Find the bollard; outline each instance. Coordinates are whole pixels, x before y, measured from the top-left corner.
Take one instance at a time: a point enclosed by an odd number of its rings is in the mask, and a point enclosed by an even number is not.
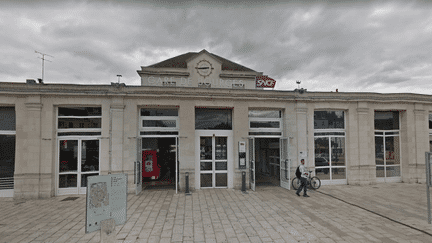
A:
[[[243,171],[242,174],[242,187],[241,191],[244,192],[246,192],[246,172]]]
[[[189,187],[189,174],[187,171],[185,174],[185,184],[186,182],[185,188],[185,192],[186,194],[190,194]]]

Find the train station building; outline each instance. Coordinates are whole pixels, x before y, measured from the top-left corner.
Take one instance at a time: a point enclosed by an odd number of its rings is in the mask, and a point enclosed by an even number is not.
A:
[[[400,93],[395,94],[330,92],[312,92],[302,89],[288,91],[271,89],[275,81],[261,73],[204,50],[196,53],[187,53],[137,70],[142,85],[133,86],[116,83],[101,85],[57,84],[38,83],[32,80],[20,83],[0,83],[0,197],[27,198],[45,198],[68,194],[85,194],[88,176],[124,173],[128,175],[128,193],[138,193],[143,189],[159,188],[184,192],[188,176],[190,191],[212,188],[241,188],[242,173],[246,172],[247,189],[253,190],[261,186],[280,186],[288,190],[300,159],[304,158],[307,166],[321,179],[323,185],[344,184],[362,185],[366,184],[404,182],[411,183],[425,183],[425,153],[432,149],[432,95]]]

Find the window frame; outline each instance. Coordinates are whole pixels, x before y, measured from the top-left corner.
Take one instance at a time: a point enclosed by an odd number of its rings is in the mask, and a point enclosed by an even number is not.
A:
[[[279,109],[270,110],[272,111],[279,111],[280,116],[279,118],[261,117],[250,117],[249,114],[250,111],[260,110],[264,111],[268,111],[269,110],[257,109],[249,109],[248,112],[248,120],[249,132],[257,133],[258,132],[280,132],[282,136],[283,126],[283,110]],[[251,122],[278,122],[279,124],[279,128],[269,128],[261,127],[257,128],[255,127],[251,127]]]
[[[59,113],[59,108],[76,108],[77,106],[58,106],[56,110],[56,122],[57,136],[62,137],[68,137],[60,135],[60,133],[65,133],[78,132],[76,133],[84,132],[82,133],[89,132],[97,132],[101,133],[102,131],[102,107],[100,106],[94,105],[96,106],[89,105],[85,105],[87,106],[78,106],[80,107],[100,107],[101,109],[101,115],[99,116],[60,116]],[[61,119],[62,118],[84,119],[95,118],[99,118],[101,121],[101,127],[99,128],[59,128],[59,119]],[[83,134],[84,135],[71,135],[74,136],[87,136]],[[101,136],[99,135],[91,135],[94,136]]]
[[[327,128],[323,129],[319,128],[315,128],[315,125],[313,131],[313,140],[314,138],[313,147],[313,163],[314,173],[316,173],[316,169],[328,169],[330,178],[322,181],[330,184],[344,182],[344,183],[348,181],[347,176],[348,178],[348,171],[347,148],[347,142],[346,121],[347,117],[346,114],[346,110],[334,109],[318,109],[314,111],[339,111],[343,112],[343,118],[344,118],[343,122],[344,128]],[[316,167],[315,164],[316,155],[315,152],[315,138],[328,138],[329,146],[329,157],[328,166],[322,166]],[[332,160],[332,155],[331,138],[337,138],[335,137],[344,138],[344,155],[345,165],[341,166],[342,165],[333,165]],[[340,168],[345,170],[345,179],[333,179],[332,170]],[[315,116],[314,115],[313,124],[315,124]]]

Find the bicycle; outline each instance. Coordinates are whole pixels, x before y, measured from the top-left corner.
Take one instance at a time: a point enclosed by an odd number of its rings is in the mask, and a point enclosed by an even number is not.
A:
[[[316,190],[320,188],[321,184],[321,182],[319,178],[315,176],[311,177],[311,173],[314,171],[309,171],[308,177],[307,180],[307,187]],[[294,179],[293,177],[292,183],[293,189],[297,190],[300,186],[301,185],[301,181],[299,178],[295,177]]]

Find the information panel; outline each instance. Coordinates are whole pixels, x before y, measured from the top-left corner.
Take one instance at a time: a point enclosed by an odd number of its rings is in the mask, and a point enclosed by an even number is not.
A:
[[[86,233],[94,232],[101,229],[101,221],[112,218],[115,220],[116,225],[125,224],[127,217],[126,209],[127,209],[127,174],[117,174],[115,175],[101,175],[88,177],[87,190],[86,225]]]

